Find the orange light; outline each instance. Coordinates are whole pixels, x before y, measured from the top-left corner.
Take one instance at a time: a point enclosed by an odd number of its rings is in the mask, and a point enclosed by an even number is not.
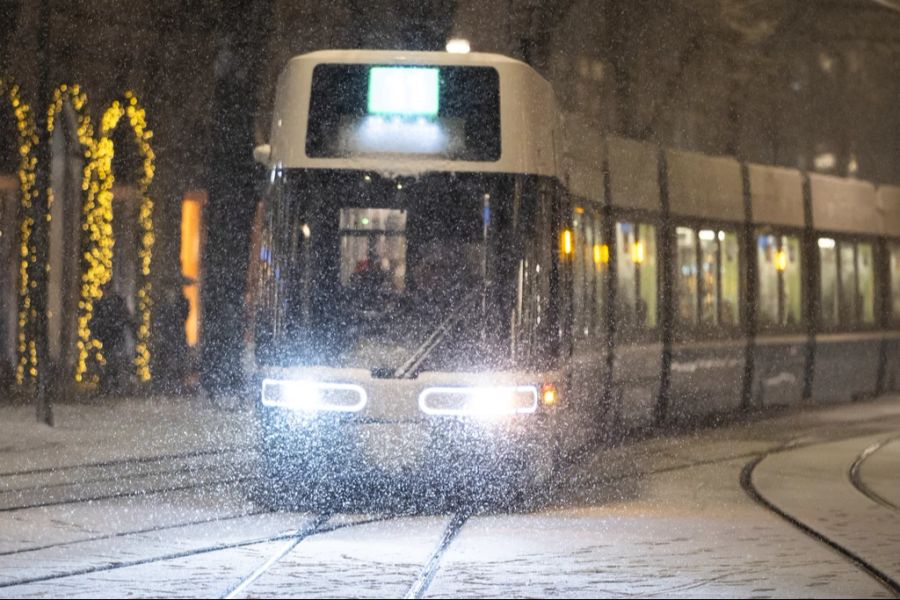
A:
[[[786,270],[787,264],[787,255],[784,250],[780,250],[775,253],[774,262],[775,267],[777,271],[782,272]]]
[[[564,255],[568,256],[572,254],[573,250],[573,235],[571,230],[567,229],[562,231],[561,241],[562,251]]]
[[[645,257],[643,244],[639,240],[632,245],[631,252],[631,256],[633,263],[638,264],[643,263]]]
[[[544,384],[541,388],[541,401],[546,406],[550,406],[555,404],[558,402],[559,398],[558,390],[554,384]]]
[[[184,325],[186,342],[191,347],[195,347],[199,341],[200,289],[199,281],[201,272],[201,242],[202,208],[206,198],[206,193],[202,191],[187,192],[182,199],[181,250],[180,254],[182,270],[185,283],[182,287],[183,292],[189,303],[189,311],[187,319]]]
[[[584,214],[584,208],[579,206],[576,206],[575,209],[574,208],[576,214]]]
[[[595,244],[593,247],[593,259],[596,265],[604,265],[609,263],[609,246],[606,244]]]

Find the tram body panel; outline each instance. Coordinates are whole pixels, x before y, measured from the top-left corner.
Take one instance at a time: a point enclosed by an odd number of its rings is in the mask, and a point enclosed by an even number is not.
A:
[[[393,174],[414,174],[428,172],[474,172],[519,173],[552,176],[557,174],[556,141],[559,125],[555,99],[550,85],[524,63],[495,54],[473,53],[462,55],[428,52],[364,51],[322,51],[299,56],[290,60],[279,78],[271,133],[272,163],[284,168],[345,169],[368,170]],[[351,157],[310,156],[306,145],[297,141],[307,140],[311,87],[315,69],[320,65],[377,66],[444,68],[460,68],[469,67],[492,70],[498,75],[501,156],[488,160],[448,159],[432,155],[387,156],[376,153],[361,153]]]
[[[885,359],[883,387],[880,391],[900,391],[900,332],[893,331],[885,333],[883,343]]]
[[[746,342],[743,338],[710,342],[682,342],[673,344],[670,381],[668,417],[675,420],[733,411],[740,408],[745,366]]]
[[[815,351],[812,396],[817,402],[836,402],[870,396],[876,394],[880,358],[882,334],[878,332],[863,333],[820,334],[815,337]]]
[[[762,335],[755,338],[753,346],[753,379],[750,392],[750,406],[758,407],[781,406],[797,406],[803,399],[803,394],[807,359],[808,335]]]
[[[613,384],[614,396],[619,403],[622,423],[629,427],[640,427],[652,425],[656,421],[660,386],[663,343],[617,343],[613,371]]]

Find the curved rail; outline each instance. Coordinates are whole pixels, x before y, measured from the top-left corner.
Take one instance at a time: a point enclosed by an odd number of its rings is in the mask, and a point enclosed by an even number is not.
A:
[[[861,466],[871,456],[888,444],[900,439],[900,435],[896,435],[871,445],[862,451],[853,462],[849,470],[848,475],[850,481],[853,486],[864,495],[873,501],[882,506],[891,510],[900,511],[900,506],[885,498],[873,490],[862,480],[861,473]]]
[[[844,557],[858,568],[874,579],[891,593],[895,597],[900,598],[900,582],[891,577],[851,550],[815,530],[792,516],[764,497],[752,482],[753,471],[767,456],[795,448],[791,446],[784,446],[778,449],[762,453],[746,464],[741,473],[740,484],[746,494],[763,507],[780,517],[813,539],[831,548]]]

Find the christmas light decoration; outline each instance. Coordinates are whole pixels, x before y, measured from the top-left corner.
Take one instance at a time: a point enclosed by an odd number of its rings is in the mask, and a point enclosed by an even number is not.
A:
[[[34,150],[38,142],[34,117],[29,105],[23,101],[19,86],[9,79],[0,78],[0,97],[5,98],[13,113],[16,122],[19,163],[17,172],[20,190],[19,196],[21,220],[19,228],[18,271],[17,347],[16,382],[21,385],[27,378],[36,378],[38,366],[36,346],[34,332],[37,315],[32,302],[31,293],[36,284],[31,275],[36,266],[36,250],[32,236],[35,223],[33,211],[36,194],[36,169],[37,161]]]

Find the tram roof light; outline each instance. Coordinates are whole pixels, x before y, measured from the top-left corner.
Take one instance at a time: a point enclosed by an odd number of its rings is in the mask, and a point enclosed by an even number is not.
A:
[[[437,116],[439,108],[439,94],[440,88],[439,69],[418,67],[372,67],[369,72],[368,104],[367,109],[369,114],[378,115],[421,116]]]
[[[469,53],[471,50],[470,42],[466,39],[460,38],[451,38],[446,45],[446,50],[448,53],[465,54]]]

